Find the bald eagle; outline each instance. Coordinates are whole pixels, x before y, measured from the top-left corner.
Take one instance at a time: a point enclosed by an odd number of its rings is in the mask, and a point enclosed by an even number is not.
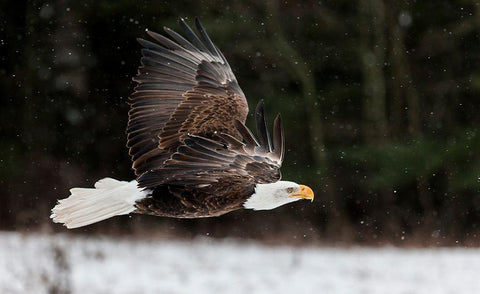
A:
[[[197,34],[180,18],[179,23],[183,30],[185,37],[168,28],[164,28],[168,37],[147,30],[148,35],[156,42],[137,39],[143,48],[141,62],[137,76],[132,79],[138,84],[130,98],[130,108],[127,130],[127,144],[137,179],[129,182],[106,178],[95,183],[94,188],[73,188],[68,198],[60,200],[52,210],[51,218],[57,223],[62,223],[68,228],[77,228],[104,220],[119,215],[134,213],[179,218],[215,217],[239,209],[269,210],[300,199],[314,200],[314,193],[309,187],[288,181],[281,181],[280,167],[284,157],[284,135],[280,114],[275,118],[272,139],[268,130],[263,101],[258,102],[255,113],[257,134],[257,139],[245,124],[248,111],[247,101],[225,57],[213,43],[198,19],[195,19]]]

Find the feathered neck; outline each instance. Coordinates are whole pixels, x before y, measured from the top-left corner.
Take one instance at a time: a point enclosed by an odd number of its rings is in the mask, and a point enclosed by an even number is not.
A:
[[[288,203],[293,202],[299,200],[299,198],[295,198],[289,197],[289,192],[288,194],[287,189],[291,187],[294,188],[298,187],[297,183],[286,181],[278,181],[278,182],[266,184],[257,184],[255,187],[255,193],[250,196],[244,204],[244,208],[248,209],[259,210],[270,210]]]

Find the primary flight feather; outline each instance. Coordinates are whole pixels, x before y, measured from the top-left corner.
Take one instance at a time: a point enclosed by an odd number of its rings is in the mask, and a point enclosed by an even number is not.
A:
[[[255,113],[258,140],[245,125],[248,109],[247,101],[225,57],[213,43],[199,21],[195,18],[196,34],[181,18],[179,22],[185,37],[168,28],[164,28],[167,37],[150,31],[146,32],[155,42],[137,39],[143,47],[141,62],[137,75],[134,79],[138,84],[130,98],[129,122],[127,128],[127,144],[137,179],[129,182],[119,181],[109,178],[102,179],[95,184],[95,188],[73,188],[68,198],[60,200],[52,210],[51,219],[70,228],[85,226],[118,215],[136,213],[181,218],[214,217],[242,208],[258,210],[272,209],[287,203],[302,199],[313,200],[314,194],[309,187],[286,181],[281,181],[280,167],[284,156],[284,135],[280,115],[275,118],[272,138],[269,134],[263,101],[258,102]]]

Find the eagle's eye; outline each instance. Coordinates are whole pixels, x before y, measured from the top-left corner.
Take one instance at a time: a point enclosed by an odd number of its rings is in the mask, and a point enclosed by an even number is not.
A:
[[[290,194],[294,192],[294,188],[292,187],[290,187],[286,189],[287,193],[288,193]]]

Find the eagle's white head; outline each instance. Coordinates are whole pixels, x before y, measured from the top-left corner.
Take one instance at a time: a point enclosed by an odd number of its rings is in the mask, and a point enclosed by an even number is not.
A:
[[[255,188],[255,193],[244,203],[244,207],[248,209],[261,210],[270,210],[288,203],[303,199],[308,199],[313,201],[314,197],[314,194],[311,188],[288,181],[278,181],[278,182],[266,184],[257,184]]]

